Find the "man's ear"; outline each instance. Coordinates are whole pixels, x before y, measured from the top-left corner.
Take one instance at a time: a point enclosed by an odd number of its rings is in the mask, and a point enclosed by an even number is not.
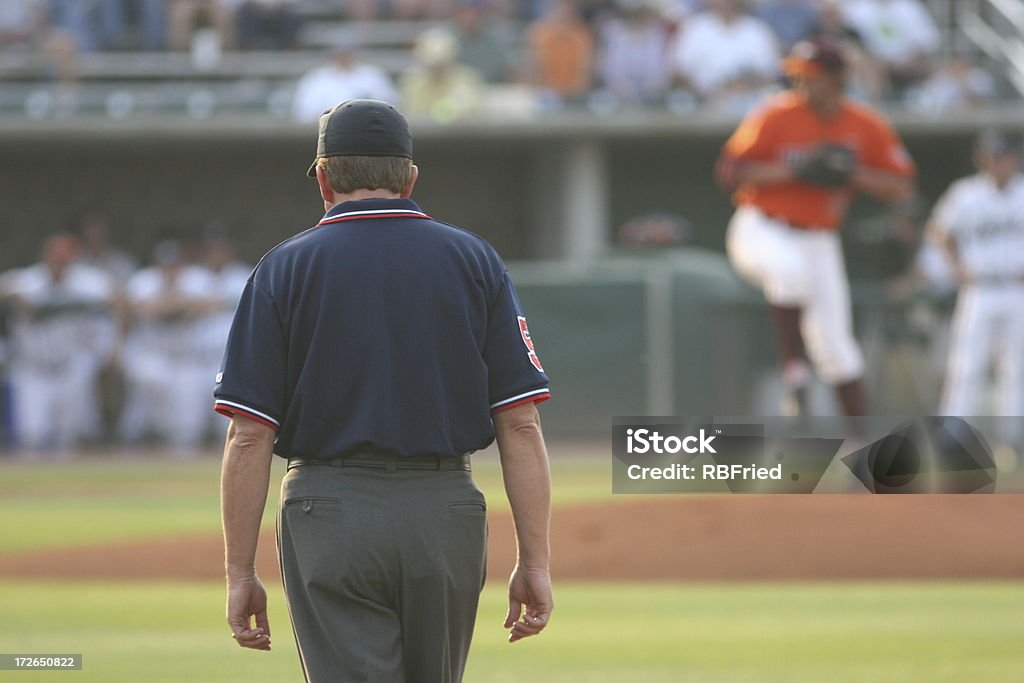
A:
[[[327,209],[334,205],[334,192],[328,180],[322,167],[318,165],[316,168],[316,177],[318,184],[320,193]]]
[[[418,178],[418,167],[412,164],[411,168],[409,182],[399,195],[403,198],[408,198],[412,195],[413,189]]]

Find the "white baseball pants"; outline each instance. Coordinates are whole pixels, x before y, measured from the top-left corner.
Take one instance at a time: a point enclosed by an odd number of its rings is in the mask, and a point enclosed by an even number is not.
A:
[[[10,375],[12,394],[14,426],[18,443],[25,447],[34,449],[52,447],[63,449],[73,447],[83,438],[94,435],[96,408],[95,382],[97,370],[93,362],[75,358],[54,371],[16,364],[11,368]]]
[[[951,344],[940,414],[950,416],[972,416],[986,411],[983,398],[994,362],[998,401],[991,414],[1010,416],[1024,416],[1024,284],[1003,285],[972,285],[964,288],[958,298],[953,318]]]
[[[840,384],[859,378],[863,372],[863,357],[853,333],[849,289],[839,236],[836,231],[799,229],[767,217],[755,207],[739,207],[729,225],[726,240],[729,259],[741,277],[760,289],[770,304],[802,309],[801,332],[808,355],[818,375],[829,384]]]
[[[137,441],[148,432],[156,432],[166,443],[179,448],[194,448],[201,444],[205,434],[212,403],[212,380],[205,364],[184,359],[177,359],[155,352],[135,351],[124,354],[124,372],[128,387],[124,411],[121,417],[120,434],[127,443]]]

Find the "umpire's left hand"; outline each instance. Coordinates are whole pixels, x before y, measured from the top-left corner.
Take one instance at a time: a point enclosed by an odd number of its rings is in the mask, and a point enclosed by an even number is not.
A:
[[[258,577],[254,574],[250,577],[235,579],[229,576],[227,582],[227,600],[226,617],[232,632],[232,636],[241,647],[267,651],[271,650],[270,629],[267,613],[267,596],[264,586]],[[252,628],[252,617],[255,617],[256,628]]]
[[[549,571],[545,568],[532,569],[517,565],[511,576],[509,584],[509,609],[503,626],[510,629],[508,641],[513,643],[524,638],[539,634],[547,625],[554,607],[554,602]]]

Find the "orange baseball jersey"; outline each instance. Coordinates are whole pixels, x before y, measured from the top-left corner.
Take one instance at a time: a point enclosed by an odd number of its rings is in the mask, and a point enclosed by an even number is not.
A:
[[[827,119],[820,116],[796,93],[788,91],[774,97],[746,117],[724,146],[723,155],[725,162],[787,162],[823,143],[843,144],[854,150],[861,165],[911,178],[916,170],[913,162],[894,130],[878,113],[858,103],[845,100],[838,115]],[[820,188],[799,180],[761,185],[744,184],[739,186],[733,197],[736,206],[754,205],[766,214],[799,227],[837,230],[843,220],[853,195],[852,188]]]

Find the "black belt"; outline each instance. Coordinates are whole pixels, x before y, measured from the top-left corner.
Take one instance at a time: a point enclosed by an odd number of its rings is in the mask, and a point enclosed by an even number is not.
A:
[[[379,453],[356,453],[325,459],[318,459],[297,457],[289,458],[287,467],[288,471],[296,467],[311,466],[352,467],[379,469],[394,471],[403,469],[422,470],[471,470],[470,456],[466,454],[454,456],[438,456],[434,455],[416,456],[401,456]]]

